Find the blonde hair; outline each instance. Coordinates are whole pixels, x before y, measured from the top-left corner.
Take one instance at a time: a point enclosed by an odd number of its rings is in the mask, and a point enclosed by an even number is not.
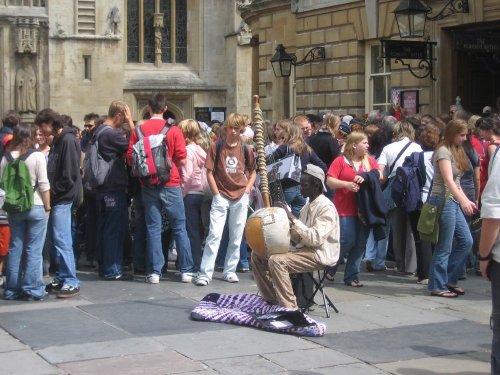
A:
[[[415,137],[415,130],[411,123],[407,121],[400,121],[402,122],[397,122],[393,129],[393,134],[392,141],[399,141],[405,138],[406,137],[410,139],[410,141],[414,141]]]
[[[304,141],[303,136],[301,130],[298,126],[290,126],[289,133],[289,137],[287,143],[290,149],[296,154],[300,156],[305,152],[311,155],[312,150],[308,144]]]
[[[178,126],[180,130],[181,130],[183,134],[187,144],[194,143],[198,144],[200,140],[201,134],[201,130],[199,125],[198,122],[192,119],[186,119],[179,122]]]
[[[327,130],[334,136],[335,136],[337,130],[341,122],[341,117],[331,112],[324,114],[322,129]]]
[[[223,128],[225,132],[227,127],[232,127],[236,129],[243,130],[246,126],[246,119],[248,119],[248,116],[243,115],[236,113],[230,113],[224,122]]]
[[[346,142],[344,148],[344,155],[348,160],[353,161],[355,154],[354,148],[353,146],[363,141],[368,139],[367,135],[363,132],[355,131],[350,133],[347,137]],[[366,171],[371,171],[371,166],[368,157],[368,155],[364,155],[362,159],[362,165]]]

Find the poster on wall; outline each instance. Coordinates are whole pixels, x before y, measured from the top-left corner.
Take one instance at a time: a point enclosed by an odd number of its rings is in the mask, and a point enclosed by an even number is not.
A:
[[[225,115],[226,107],[195,107],[195,119],[198,121],[202,121],[208,124],[213,120],[216,120],[222,122],[225,120]]]
[[[417,114],[419,111],[419,91],[417,90],[408,90],[406,91],[401,91],[400,97],[400,101],[401,107],[405,109],[405,112],[407,116],[411,116]]]

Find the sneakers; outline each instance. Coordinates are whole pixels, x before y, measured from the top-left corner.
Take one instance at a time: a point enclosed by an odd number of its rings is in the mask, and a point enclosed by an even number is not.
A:
[[[5,282],[4,283],[4,278],[3,273],[0,273],[0,287],[3,287]]]
[[[423,280],[419,280],[418,279],[417,284],[422,285],[428,285],[429,281],[428,279],[421,279]]]
[[[153,273],[146,276],[146,283],[153,284],[159,284],[160,278],[161,277],[157,274]]]
[[[248,273],[250,272],[250,268],[248,267],[241,267],[238,271],[242,273]]]
[[[76,297],[80,295],[80,288],[78,287],[74,287],[70,285],[66,284],[68,285],[63,285],[57,295],[57,298],[71,298]]]
[[[206,286],[210,283],[209,282],[207,279],[201,278],[196,278],[194,282],[196,284],[194,285],[201,286]]]
[[[231,283],[235,283],[239,282],[239,280],[238,276],[234,273],[230,273],[223,276],[223,280],[228,282]]]
[[[195,274],[193,273],[182,273],[181,276],[181,281],[184,283],[192,283],[195,278]]]
[[[63,284],[55,280],[53,280],[48,284],[47,284],[45,288],[46,292],[51,293],[56,293],[62,290]]]

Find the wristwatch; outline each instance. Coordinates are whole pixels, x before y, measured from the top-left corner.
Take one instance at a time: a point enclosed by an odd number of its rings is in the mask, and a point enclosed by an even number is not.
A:
[[[492,259],[492,254],[491,252],[486,256],[484,257],[478,254],[477,257],[478,260],[481,261],[487,261]]]

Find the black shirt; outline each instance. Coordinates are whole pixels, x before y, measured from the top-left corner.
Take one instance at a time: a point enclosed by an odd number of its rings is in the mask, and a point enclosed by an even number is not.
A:
[[[129,143],[128,139],[121,130],[110,127],[109,125],[103,124],[102,126],[107,127],[100,132],[98,140],[98,150],[105,161],[112,161],[108,175],[105,180],[104,184],[98,189],[99,192],[120,191],[127,191],[128,185],[128,176],[126,168],[124,155],[128,149]]]
[[[341,149],[339,145],[337,140],[332,136],[330,132],[324,131],[320,131],[308,138],[307,142],[310,146],[316,153],[321,160],[326,164],[328,169],[335,158],[341,155]]]

